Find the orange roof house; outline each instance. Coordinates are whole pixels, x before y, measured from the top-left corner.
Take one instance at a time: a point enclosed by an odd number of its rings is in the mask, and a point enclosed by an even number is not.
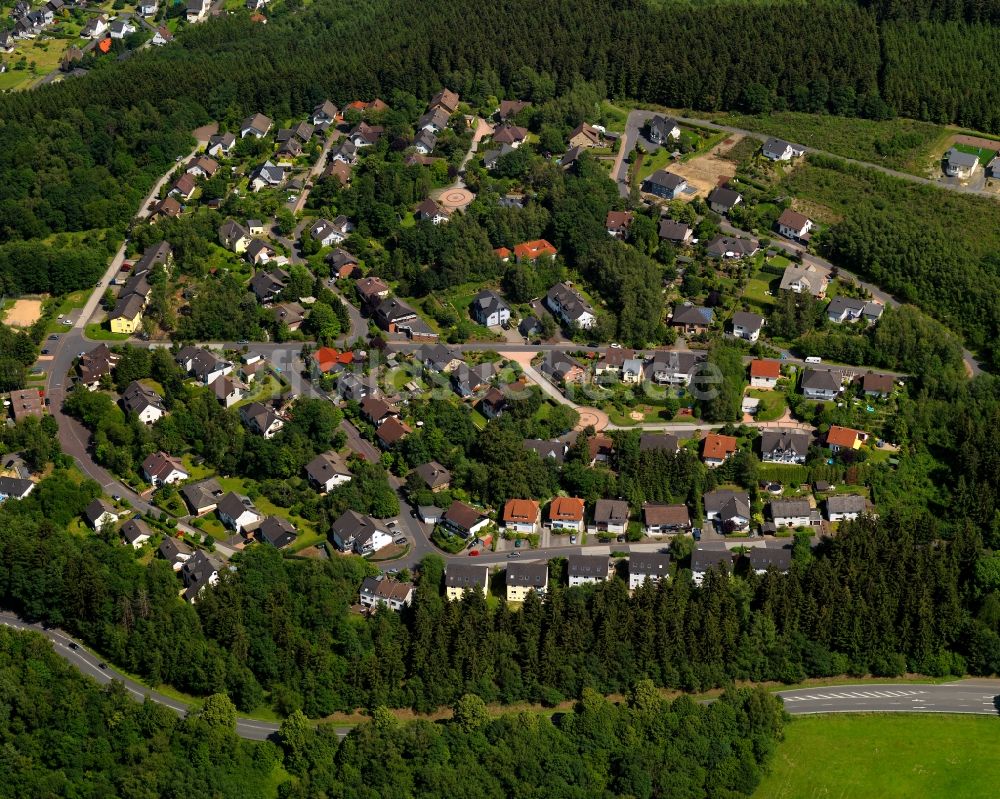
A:
[[[525,242],[515,245],[514,250],[515,259],[519,262],[524,261],[534,261],[542,257],[556,258],[557,250],[551,243],[543,239]]]
[[[757,359],[751,362],[750,367],[750,378],[771,379],[779,379],[781,374],[779,361]]]
[[[508,261],[512,254],[511,250],[503,246],[495,248],[493,252],[500,260],[504,261]]]
[[[585,504],[583,499],[571,497],[556,497],[552,501],[549,507],[549,521],[572,522],[581,522],[584,517]]]
[[[827,446],[835,450],[844,449],[856,449],[860,447],[864,434],[854,429],[837,426],[830,427],[827,433],[826,440]]]
[[[738,443],[735,437],[711,433],[705,436],[703,444],[703,458],[707,465],[712,466],[720,465],[732,454],[736,452]]]
[[[312,356],[317,368],[322,372],[327,372],[337,365],[348,365],[353,362],[353,354],[349,351],[341,353],[338,349],[327,347],[320,347]]]
[[[524,524],[537,522],[540,512],[538,502],[528,499],[510,499],[505,504],[502,516],[502,521],[506,524]]]
[[[112,42],[110,38],[106,38],[98,42],[97,46],[99,50],[103,53],[108,53],[111,48]]]

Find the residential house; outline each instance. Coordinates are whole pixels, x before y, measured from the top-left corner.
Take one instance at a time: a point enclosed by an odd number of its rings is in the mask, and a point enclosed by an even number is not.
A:
[[[772,161],[789,161],[804,154],[805,148],[776,138],[769,138],[762,147],[762,153],[765,158]]]
[[[234,492],[229,492],[219,501],[215,511],[222,524],[238,533],[243,533],[249,528],[255,527],[263,520],[263,516],[254,506],[250,499],[239,495]]]
[[[761,455],[762,461],[769,463],[802,464],[806,462],[809,447],[811,443],[811,437],[808,433],[795,431],[787,429],[762,431],[760,439]]]
[[[749,555],[749,567],[756,575],[763,575],[772,570],[782,573],[786,573],[790,570],[792,561],[792,548],[783,546],[779,547],[751,547]]]
[[[398,418],[392,417],[377,428],[376,435],[380,444],[385,449],[390,449],[395,446],[407,436],[412,430],[408,425],[402,422]]]
[[[249,231],[236,221],[229,219],[220,226],[218,233],[219,240],[221,245],[237,254],[241,254],[245,252],[252,240]]]
[[[647,139],[654,144],[663,145],[678,141],[680,137],[681,130],[676,120],[672,118],[657,115],[649,119],[647,126]]]
[[[240,380],[230,375],[224,375],[218,377],[211,383],[209,387],[222,405],[226,408],[232,407],[242,400],[249,387]]]
[[[726,187],[716,187],[707,195],[707,201],[711,210],[716,213],[722,215],[726,215],[729,211],[743,200],[742,196],[736,191]]]
[[[979,158],[977,154],[964,152],[952,147],[946,152],[944,160],[944,171],[945,175],[962,179],[969,179],[976,172],[979,166]]]
[[[627,239],[629,230],[633,217],[633,212],[629,211],[608,211],[606,218],[606,229],[609,236],[623,240]]]
[[[564,462],[567,446],[563,441],[549,441],[537,439],[527,439],[522,442],[524,448],[536,452],[541,459],[550,458],[560,464]]]
[[[102,38],[108,30],[108,20],[106,15],[102,13],[90,19],[81,30],[80,37],[94,40]]]
[[[279,186],[283,181],[285,177],[285,171],[284,167],[277,165],[268,159],[261,165],[252,170],[249,175],[249,186],[252,191],[256,192],[266,188],[271,188]]]
[[[570,587],[595,584],[604,582],[613,574],[613,562],[606,556],[578,555],[569,555],[567,559],[567,569],[568,583]]]
[[[568,144],[570,148],[578,147],[583,148],[599,147],[601,144],[602,137],[600,131],[593,126],[585,122],[581,122],[569,135]]]
[[[268,264],[272,260],[276,260],[278,256],[277,252],[273,246],[261,239],[254,239],[246,249],[244,256],[246,260],[255,266],[260,266]],[[281,258],[282,263],[288,259]]]
[[[805,242],[809,240],[811,231],[814,225],[812,221],[804,215],[789,208],[784,210],[777,220],[777,229],[780,235],[796,241]]]
[[[155,16],[158,10],[158,3],[154,0],[139,0],[136,9],[137,13],[145,17]]]
[[[781,378],[781,366],[779,361],[756,359],[750,362],[750,387],[760,389],[775,389],[778,380]]]
[[[827,317],[831,322],[839,324],[852,321],[863,320],[870,325],[879,319],[884,309],[882,303],[841,296],[836,296],[827,307]]]
[[[751,342],[755,342],[759,339],[762,328],[764,324],[764,318],[756,313],[741,311],[736,311],[731,318],[733,336]]]
[[[440,523],[444,513],[443,509],[437,507],[432,505],[422,505],[417,507],[417,516],[424,524],[435,525]]]
[[[145,424],[151,424],[157,421],[167,413],[162,397],[151,389],[136,381],[132,381],[122,394],[121,402],[126,414],[133,413]]]
[[[258,271],[250,281],[249,287],[261,304],[266,305],[275,301],[284,289],[289,279],[289,273],[280,267],[275,269]]]
[[[355,285],[356,289],[364,304],[370,308],[377,306],[383,300],[388,297],[390,290],[389,286],[378,277],[366,277],[356,280]]]
[[[431,100],[429,104],[429,109],[440,108],[449,114],[453,114],[458,110],[460,98],[458,94],[446,88],[442,88]]]
[[[0,476],[0,503],[9,499],[20,500],[26,498],[34,488],[35,483],[28,479],[18,477]]]
[[[206,153],[210,156],[216,157],[229,155],[236,141],[235,133],[227,132],[211,136],[206,149]],[[173,37],[171,36],[165,41],[169,41]]]
[[[364,399],[373,391],[377,390],[373,385],[369,385],[362,377],[349,372],[345,372],[340,375],[337,384],[337,390],[341,397],[346,401],[351,401],[360,402]]]
[[[240,137],[244,138],[251,136],[259,139],[267,135],[273,124],[272,120],[263,114],[257,113],[244,119],[240,126]]]
[[[1000,178],[1000,155],[997,155],[989,162],[986,168],[986,177],[989,179],[995,179]]]
[[[885,398],[892,394],[894,387],[894,380],[892,375],[878,374],[869,372],[864,375],[862,379],[862,390],[867,397],[878,398]]]
[[[617,378],[621,378],[623,369],[626,362],[634,358],[635,354],[634,350],[626,348],[611,347],[602,351],[594,367],[594,374],[597,376],[612,375]]]
[[[373,315],[379,327],[389,332],[404,332],[407,322],[417,319],[417,312],[408,305],[395,297],[387,297],[378,304]]]
[[[265,518],[256,529],[252,531],[253,539],[258,542],[269,544],[277,549],[281,549],[293,543],[297,537],[297,530],[289,521],[272,515]]]
[[[493,134],[492,139],[495,144],[503,145],[507,145],[516,150],[528,137],[528,129],[511,124],[505,124],[496,129]]]
[[[469,398],[486,386],[495,375],[497,370],[496,365],[491,362],[484,362],[472,367],[462,364],[451,373],[451,380],[454,390],[464,399]]]
[[[605,533],[615,535],[622,535],[627,532],[629,517],[629,506],[627,501],[621,500],[600,499],[596,502],[592,521],[587,528],[589,533]]]
[[[546,595],[548,584],[548,567],[547,563],[508,562],[505,575],[506,591],[506,598],[508,602],[524,602],[531,590],[540,596]]]
[[[216,160],[206,155],[199,155],[191,161],[187,167],[186,173],[196,178],[210,178],[214,176],[219,169],[219,165]]]
[[[361,148],[371,146],[377,143],[380,139],[384,130],[382,126],[371,126],[362,120],[349,134],[349,138],[356,148]]]
[[[842,376],[840,372],[829,370],[806,369],[803,374],[801,384],[804,396],[808,399],[819,400],[833,400],[842,392]]]
[[[614,452],[613,441],[610,437],[602,433],[598,433],[589,438],[588,443],[588,453],[590,457],[589,465],[593,467],[599,463],[604,464],[609,463]]]
[[[434,131],[426,129],[421,129],[417,134],[413,142],[413,146],[416,152],[425,155],[429,155],[434,151],[437,141],[437,136]]]
[[[698,544],[692,553],[691,558],[692,580],[696,586],[701,586],[708,571],[714,568],[731,574],[733,570],[733,555],[724,547],[709,547],[705,545]]]
[[[659,226],[659,237],[676,245],[681,246],[687,246],[693,242],[693,231],[690,226],[684,223],[669,219],[661,219]]]
[[[481,399],[478,405],[479,411],[488,419],[493,419],[498,417],[508,408],[507,397],[503,391],[495,386],[491,386]]]
[[[680,328],[685,334],[694,335],[706,333],[714,320],[714,311],[710,308],[692,305],[688,302],[674,307],[669,323],[672,327]]]
[[[43,417],[43,399],[38,389],[30,388],[28,389],[20,389],[11,391],[9,395],[10,409],[15,423],[31,416],[38,418]]]
[[[222,567],[221,563],[216,557],[199,549],[189,558],[181,563],[180,572],[185,587],[184,598],[191,603],[195,603],[207,586],[212,586],[218,583],[219,571]]]
[[[566,281],[553,286],[546,295],[546,305],[555,314],[560,317],[566,325],[583,329],[589,329],[595,326],[597,322],[596,313],[591,305]]]
[[[489,566],[469,563],[450,563],[446,566],[445,575],[445,591],[446,599],[450,601],[461,600],[467,591],[473,591],[478,587],[485,596],[488,590],[489,574]]]
[[[381,528],[377,522],[369,516],[360,514],[352,510],[346,510],[331,526],[331,536],[335,546],[342,551],[348,551],[352,550],[359,554],[368,554],[378,551],[393,542],[390,533]]]
[[[135,549],[139,549],[148,541],[152,538],[153,532],[146,523],[140,519],[130,519],[124,523],[119,532],[124,542],[130,545]]]
[[[136,26],[127,18],[119,18],[111,22],[109,26],[109,36],[113,39],[118,40],[122,40],[137,31]]]
[[[351,139],[344,139],[331,152],[329,156],[331,163],[342,163],[349,167],[357,163],[358,157],[357,147]]]
[[[169,536],[165,536],[158,549],[158,554],[169,563],[173,571],[178,572],[181,570],[183,563],[190,559],[193,555],[193,551],[190,546],[178,539]]]
[[[352,474],[348,468],[344,456],[334,451],[328,451],[318,455],[307,464],[305,468],[307,477],[311,484],[322,492],[328,492],[341,485],[348,483],[352,478]]]
[[[728,457],[736,452],[738,448],[738,442],[735,437],[713,433],[708,433],[703,442],[702,459],[709,468],[715,468],[722,465]]]
[[[809,527],[812,509],[807,499],[776,499],[769,502],[771,518],[777,528]]]
[[[329,100],[325,100],[314,108],[311,118],[313,125],[320,127],[326,127],[337,122],[340,115],[339,108]]]
[[[503,325],[509,322],[511,315],[510,308],[496,292],[488,290],[482,290],[474,298],[472,304],[472,317],[478,323],[487,327]]]
[[[443,516],[442,523],[450,530],[464,538],[471,538],[476,535],[490,523],[489,517],[485,513],[455,499]]]
[[[461,353],[442,344],[424,345],[419,349],[415,356],[418,361],[422,363],[425,368],[431,371],[446,374],[450,373],[456,369],[464,363]]]
[[[344,279],[353,277],[359,267],[358,259],[350,253],[341,248],[337,248],[326,255],[325,259],[326,263],[330,265],[332,277],[339,279]]]
[[[530,107],[531,103],[527,101],[517,100],[501,100],[496,115],[500,121],[505,121],[517,115],[526,108]]]
[[[114,507],[102,498],[96,498],[87,507],[84,512],[84,516],[87,522],[94,530],[98,530],[107,525],[118,523],[119,516]]]
[[[674,174],[664,169],[660,169],[645,179],[642,184],[642,191],[670,200],[675,199],[687,190],[688,186],[687,181],[682,177]]]
[[[436,461],[430,461],[414,468],[413,472],[421,479],[428,489],[435,493],[448,490],[451,483],[451,473],[446,468]]]
[[[309,236],[322,247],[326,247],[341,243],[353,229],[353,225],[349,221],[346,216],[340,215],[335,222],[325,219],[320,219],[309,228]]]
[[[645,374],[645,364],[642,358],[632,358],[625,361],[622,368],[621,377],[622,383],[635,385],[643,382]]]
[[[582,145],[570,147],[564,155],[560,159],[558,163],[565,170],[567,170],[574,166],[579,160],[587,148]]]
[[[214,511],[217,507],[219,499],[223,496],[224,492],[217,480],[212,477],[195,483],[186,485],[180,490],[182,495],[195,516],[201,516]]]
[[[523,242],[515,245],[513,251],[516,262],[521,263],[532,263],[542,258],[546,258],[550,260],[554,260],[558,252],[556,248],[546,240],[541,239]]]
[[[233,368],[233,363],[218,358],[212,353],[207,350],[191,346],[187,346],[181,349],[178,354],[177,361],[184,370],[189,372],[204,386],[211,385],[219,376],[231,374]]]
[[[255,401],[243,406],[240,410],[241,420],[251,431],[268,439],[272,438],[284,427],[284,419],[271,408]]]
[[[698,365],[703,362],[705,357],[704,353],[688,351],[666,350],[655,350],[651,362],[645,367],[646,378],[659,385],[689,385]]]
[[[368,396],[361,401],[360,409],[363,416],[370,422],[377,427],[381,425],[391,418],[398,418],[399,414],[397,409],[390,405],[382,399],[374,396]]]
[[[528,499],[510,499],[505,503],[501,518],[502,523],[506,531],[521,534],[532,534],[538,532],[540,520],[540,507],[538,502]]]
[[[194,24],[203,20],[207,15],[210,5],[209,0],[187,0],[185,8],[185,15],[186,21],[190,24]]]
[[[825,440],[826,445],[834,452],[838,452],[842,450],[851,450],[860,448],[863,441],[867,438],[867,434],[857,430],[835,425],[831,425],[826,435]]]
[[[173,484],[187,479],[191,476],[179,459],[161,451],[149,454],[142,463],[141,468],[144,479],[154,487]]]
[[[436,135],[447,129],[450,119],[450,112],[442,108],[433,108],[422,115],[418,121],[416,127],[418,131],[431,133]]]
[[[173,258],[172,248],[165,240],[149,245],[144,251],[142,255],[135,263],[132,271],[133,275],[146,275],[158,267],[169,269]]]
[[[828,497],[826,503],[827,519],[832,522],[849,521],[856,519],[869,511],[868,502],[865,497],[855,494],[841,494]]]
[[[703,494],[703,502],[706,520],[716,522],[724,533],[748,530],[751,517],[751,511],[749,497],[746,491],[736,491],[728,489],[717,489]]]
[[[669,571],[670,557],[668,553],[652,552],[635,552],[630,554],[628,561],[629,583],[629,590],[634,591],[643,585],[648,581],[653,584],[669,579]]]
[[[287,302],[274,305],[271,310],[276,322],[280,325],[284,325],[288,330],[293,332],[299,330],[303,321],[305,320],[307,312],[303,306],[297,302]]]
[[[509,154],[514,152],[514,148],[508,144],[501,144],[499,147],[486,150],[483,155],[483,164],[486,169],[490,171],[494,170],[498,166],[500,159]]]
[[[378,607],[387,607],[394,611],[398,612],[405,606],[411,605],[415,587],[413,583],[394,580],[383,576],[377,577],[368,577],[363,580],[360,590],[360,603],[363,607],[373,611]]]
[[[548,509],[549,525],[552,530],[558,532],[582,533],[584,529],[584,518],[585,504],[583,499],[571,497],[555,497],[551,502]]]
[[[691,529],[689,512],[686,504],[673,504],[651,503],[646,502],[642,506],[645,535],[655,536],[684,532]]]
[[[639,446],[640,452],[663,452],[669,454],[676,454],[679,450],[679,440],[676,435],[669,433],[650,433],[642,432],[640,435]]]
[[[108,316],[110,330],[115,333],[131,335],[138,331],[141,326],[143,313],[146,301],[144,296],[137,294],[129,294],[125,296],[121,296]]]
[[[756,254],[760,248],[757,240],[750,238],[740,238],[718,235],[706,246],[706,254],[710,257],[720,259],[732,259],[749,258]]]
[[[801,265],[793,263],[786,267],[779,285],[779,289],[796,293],[809,293],[818,298],[824,297],[828,284],[828,275],[826,271],[813,265]]]
[[[428,221],[435,225],[441,224],[447,222],[450,218],[451,212],[447,209],[428,197],[417,206],[414,212],[414,218],[418,221]]]

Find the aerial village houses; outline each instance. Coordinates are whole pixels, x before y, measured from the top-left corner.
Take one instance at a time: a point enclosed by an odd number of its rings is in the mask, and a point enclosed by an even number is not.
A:
[[[461,600],[467,591],[472,591],[479,588],[484,595],[488,592],[489,568],[485,565],[461,563],[449,563],[446,568],[445,575],[445,596],[450,601],[456,601]]]
[[[508,602],[523,602],[531,591],[535,591],[539,596],[545,596],[548,586],[548,568],[547,563],[509,562],[506,569],[505,579],[506,587],[506,598]]]

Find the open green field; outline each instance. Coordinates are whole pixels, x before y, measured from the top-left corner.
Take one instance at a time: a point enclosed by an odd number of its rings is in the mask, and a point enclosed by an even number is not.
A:
[[[906,119],[896,119],[881,121],[794,112],[783,112],[766,115],[727,114],[715,119],[719,123],[776,136],[837,155],[878,164],[898,170],[920,175],[924,174],[930,155],[955,132],[939,125]]]
[[[954,149],[964,153],[975,155],[979,158],[980,164],[984,166],[989,163],[996,154],[996,149],[992,149],[981,147],[977,147],[965,144],[957,143],[953,145]],[[1000,141],[997,145],[1000,146]]]
[[[798,717],[791,722],[771,764],[771,771],[754,794],[755,799],[932,799],[943,796],[952,799],[976,799],[997,796],[1000,779],[1000,721],[995,717],[958,715],[877,714]]]

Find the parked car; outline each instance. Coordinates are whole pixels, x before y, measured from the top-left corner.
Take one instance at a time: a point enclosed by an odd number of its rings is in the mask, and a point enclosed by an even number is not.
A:
[[[476,557],[480,555],[480,554],[479,550],[473,549],[474,550],[470,550],[469,555],[471,557]]]
[[[394,543],[397,545],[405,545],[407,542],[407,538],[404,536],[401,537],[396,539]]]
[[[576,544],[577,542],[577,537],[575,534],[571,534],[570,539],[570,543],[572,544]]]
[[[514,558],[518,558],[520,555],[520,553],[515,551],[508,554],[508,559]]]

